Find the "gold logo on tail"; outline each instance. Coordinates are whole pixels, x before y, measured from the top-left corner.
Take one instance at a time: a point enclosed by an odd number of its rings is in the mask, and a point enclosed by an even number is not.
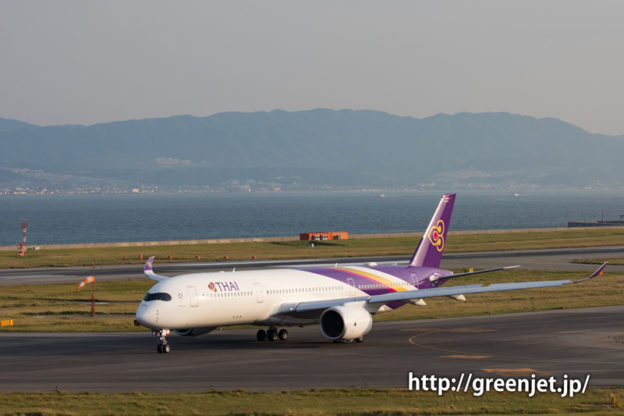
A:
[[[445,242],[444,239],[445,224],[444,224],[443,220],[439,220],[435,226],[432,226],[428,233],[428,238],[431,244],[436,247],[439,252],[443,252]]]

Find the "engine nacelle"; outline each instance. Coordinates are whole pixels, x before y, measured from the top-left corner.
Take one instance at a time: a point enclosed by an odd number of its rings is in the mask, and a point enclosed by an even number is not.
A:
[[[328,309],[323,312],[320,319],[320,324],[321,330],[324,336],[332,340],[343,341],[351,341],[362,337],[371,330],[373,321],[370,313],[361,306],[336,306]]]
[[[179,335],[184,336],[197,336],[205,334],[210,332],[216,328],[213,327],[205,327],[201,328],[195,328],[187,329],[175,330],[174,332]]]

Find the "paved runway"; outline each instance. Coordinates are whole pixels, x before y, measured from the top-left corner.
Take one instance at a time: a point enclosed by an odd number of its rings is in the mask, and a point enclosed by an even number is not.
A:
[[[520,264],[524,269],[541,270],[594,271],[598,265],[580,264],[571,263],[575,259],[617,257],[624,257],[624,246],[602,247],[492,252],[444,254],[441,267],[449,269],[473,268],[477,269]],[[0,286],[23,284],[58,283],[76,282],[89,275],[94,275],[98,281],[123,280],[143,278],[142,265],[121,265],[90,267],[67,267],[20,269],[0,269]],[[410,256],[389,256],[383,257],[320,259],[271,260],[265,261],[241,261],[206,263],[173,264],[156,262],[154,268],[160,274],[172,276],[185,273],[208,271],[230,270],[234,268],[240,270],[256,268],[300,266],[305,265],[332,265],[336,263],[396,262],[407,262]],[[624,265],[609,265],[607,270],[624,273]]]
[[[27,391],[51,392],[57,389],[75,392],[169,392],[241,389],[268,391],[354,387],[407,388],[407,373],[455,377],[467,372],[479,377],[503,375],[526,376],[533,372],[540,376],[554,375],[581,378],[591,374],[590,386],[624,386],[624,306],[434,320],[376,323],[363,344],[334,344],[323,338],[318,327],[291,328],[289,341],[276,343],[255,341],[255,330],[238,330],[220,331],[196,338],[171,335],[171,354],[157,354],[155,339],[148,333],[28,334],[10,333],[0,334],[0,392]]]

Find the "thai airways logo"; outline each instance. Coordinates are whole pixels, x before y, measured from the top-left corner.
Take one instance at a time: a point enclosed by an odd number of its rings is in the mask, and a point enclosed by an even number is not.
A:
[[[240,291],[240,289],[236,281],[230,281],[226,282],[209,282],[208,287],[211,291],[216,292],[227,292]]]
[[[444,238],[445,225],[443,220],[439,220],[436,225],[431,227],[428,234],[428,238],[431,244],[436,247],[437,251],[442,252],[444,248],[445,243]]]

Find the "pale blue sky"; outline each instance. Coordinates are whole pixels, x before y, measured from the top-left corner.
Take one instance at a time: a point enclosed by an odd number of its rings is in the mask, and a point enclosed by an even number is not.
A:
[[[439,113],[506,111],[539,117],[555,116],[593,132],[624,135],[622,104],[624,93],[624,1],[531,0],[413,1],[98,1],[0,1],[0,116],[39,124],[92,123],[108,121],[187,114],[204,116],[223,111],[298,110],[320,107],[333,108],[374,109],[400,115],[423,117]]]

